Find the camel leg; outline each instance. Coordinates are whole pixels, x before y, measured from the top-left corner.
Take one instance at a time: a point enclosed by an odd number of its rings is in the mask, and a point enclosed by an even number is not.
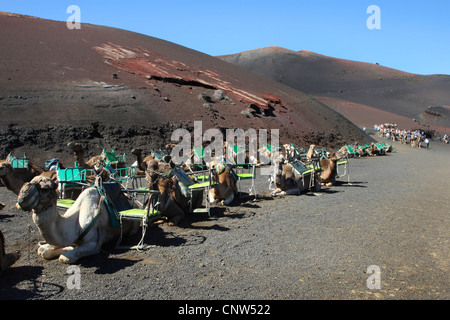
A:
[[[75,248],[71,246],[60,248],[62,247],[57,247],[46,243],[39,246],[38,251],[38,255],[47,260],[50,260],[60,256],[63,252],[70,251],[74,249]]]
[[[209,202],[212,204],[217,202],[217,200],[215,198],[215,189],[210,189],[209,194]]]
[[[67,251],[63,253],[59,256],[59,262],[67,264],[72,264],[76,263],[79,259],[87,256],[94,255],[100,253],[100,249],[98,245],[97,241],[93,241],[82,244],[78,247],[74,248],[73,250]]]
[[[291,188],[293,189],[289,189],[284,192],[285,195],[300,195],[301,192],[300,191],[298,188]]]
[[[276,196],[281,195],[282,191],[280,188],[277,188],[273,191],[272,191],[271,195],[274,196]]]
[[[232,191],[231,194],[227,199],[221,201],[222,206],[223,205],[227,205],[231,203],[234,199],[234,194]]]

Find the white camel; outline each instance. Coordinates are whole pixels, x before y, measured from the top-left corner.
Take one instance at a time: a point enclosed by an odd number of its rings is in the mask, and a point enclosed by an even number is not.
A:
[[[57,209],[57,184],[47,177],[37,176],[21,188],[18,198],[18,203],[24,211],[32,211],[32,218],[45,242],[39,244],[38,254],[45,259],[52,259],[58,257],[60,262],[70,264],[76,263],[80,258],[100,253],[102,245],[120,236],[120,228],[111,227],[110,217],[103,199],[95,185],[82,192],[73,205],[62,216]],[[137,232],[139,226],[137,222],[123,221],[123,234],[131,234]]]

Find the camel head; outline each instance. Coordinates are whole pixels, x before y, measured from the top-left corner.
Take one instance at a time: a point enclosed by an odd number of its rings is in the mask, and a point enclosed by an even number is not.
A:
[[[80,143],[70,142],[66,145],[73,151],[74,159],[75,161],[79,162],[80,160],[81,159],[79,158],[84,159],[84,146]]]
[[[142,152],[143,150],[139,148],[136,148],[132,150],[131,153],[136,156],[141,156],[142,154]]]
[[[0,163],[0,178],[5,176],[9,173],[13,171],[13,167],[12,166],[8,160],[1,160]]]
[[[75,153],[82,153],[84,150],[84,146],[80,143],[70,142],[66,145]]]
[[[40,212],[47,208],[55,202],[57,198],[57,184],[50,178],[42,176],[37,176],[30,181],[24,184],[21,189],[18,196],[18,203],[21,208],[25,211],[31,211],[33,208],[36,212]]]
[[[99,158],[95,160],[93,169],[95,173],[95,174],[99,175],[103,173],[104,168],[103,164],[103,160]]]
[[[334,152],[330,152],[329,156],[328,157],[329,160],[335,162],[336,162],[341,158]]]

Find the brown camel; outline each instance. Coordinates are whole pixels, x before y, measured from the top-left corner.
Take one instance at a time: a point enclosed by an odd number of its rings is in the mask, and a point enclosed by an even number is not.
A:
[[[87,162],[85,161],[84,152],[84,146],[80,143],[71,142],[66,145],[73,151],[74,159],[74,161],[77,162],[79,167],[81,167],[89,169],[93,169],[95,164],[100,161],[104,161],[103,155],[99,155],[91,157]]]
[[[10,161],[10,156],[9,154],[5,160],[0,160],[0,182],[9,190],[10,190],[17,195],[25,182],[29,182],[36,176],[43,174],[44,170],[36,165],[30,162],[27,169],[14,170],[12,165]],[[51,174],[54,172],[48,172],[46,174]]]
[[[320,174],[312,172],[309,174],[302,175],[298,173],[290,162],[286,161],[283,155],[278,155],[274,164],[276,169],[274,178],[276,189],[272,193],[273,196],[282,195],[298,195],[302,192],[310,188],[311,184],[311,179],[314,178],[313,191],[320,191],[321,184],[320,183]]]
[[[223,205],[227,205],[231,203],[234,199],[234,197],[237,192],[237,188],[236,179],[233,175],[231,170],[226,164],[215,161],[210,162],[210,168],[215,171],[213,172],[216,176],[216,183],[213,187],[209,192],[209,199],[210,203],[220,202]]]
[[[185,199],[180,192],[176,192],[177,189],[174,181],[172,175],[172,169],[169,164],[161,162],[155,159],[145,161],[141,167],[146,168],[145,173],[148,186],[150,190],[158,190],[160,193],[160,201],[161,215],[169,220],[169,226],[177,225],[185,216],[185,212],[182,204],[187,202],[190,199]],[[188,205],[184,206],[184,207],[188,207]]]
[[[371,156],[375,156],[379,154],[380,153],[378,149],[376,148],[375,143],[372,142],[370,148],[369,155]]]
[[[160,194],[160,204],[161,216],[167,218],[169,226],[174,226],[178,224],[181,220],[185,218],[185,212],[177,202],[175,198],[174,187],[174,181],[170,178],[160,178],[158,181],[157,187]]]
[[[134,148],[131,153],[136,156],[137,160],[137,166],[140,171],[136,174],[141,175],[145,174],[146,171],[150,161],[154,159],[154,156],[152,155],[148,155],[145,157],[142,156],[142,152],[143,150],[139,148]]]
[[[337,163],[339,159],[336,155],[335,153],[331,153],[329,158],[320,160],[320,165],[322,168],[321,176],[322,184],[328,187],[334,185],[337,173]]]
[[[322,185],[329,186],[327,187],[334,185],[337,173],[337,163],[342,159],[347,157],[347,151],[341,148],[338,152],[331,152],[328,159],[323,159],[320,161],[320,165],[322,168],[321,177]]]
[[[78,165],[80,167],[94,170],[98,175],[98,172],[96,172],[96,168],[101,168],[101,174],[103,182],[109,181],[110,177],[108,170],[103,167],[104,158],[103,154],[91,157],[86,163],[84,156],[84,146],[80,143],[71,142],[66,145],[73,150],[74,160]],[[95,180],[95,176],[90,176],[86,178],[90,183]]]

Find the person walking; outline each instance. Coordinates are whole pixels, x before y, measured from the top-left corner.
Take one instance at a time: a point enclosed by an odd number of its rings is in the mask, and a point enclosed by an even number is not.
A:
[[[427,138],[426,137],[424,141],[426,145],[426,149],[428,150],[429,148],[429,139]]]

